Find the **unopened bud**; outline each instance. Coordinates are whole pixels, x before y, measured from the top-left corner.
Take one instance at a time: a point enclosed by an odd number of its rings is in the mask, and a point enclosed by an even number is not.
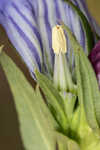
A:
[[[62,53],[66,53],[67,51],[66,38],[63,30],[61,26],[62,25],[55,25],[57,26],[53,27],[52,32],[52,47],[54,51],[55,54],[59,54],[61,52]]]
[[[62,26],[58,25],[54,27],[53,26],[52,33],[52,47],[54,51],[55,55],[54,71],[54,83],[58,90],[61,91],[68,91],[73,92],[75,88],[74,89],[74,84],[72,80],[72,77],[70,72],[68,63],[67,62],[66,51],[67,53],[67,46],[66,39]]]

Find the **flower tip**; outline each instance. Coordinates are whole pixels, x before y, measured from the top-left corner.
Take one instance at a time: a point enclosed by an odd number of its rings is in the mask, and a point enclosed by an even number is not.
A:
[[[66,53],[67,51],[66,39],[63,29],[61,25],[57,25],[53,27],[52,30],[52,47],[54,51],[55,54],[59,54],[61,52],[62,53]]]

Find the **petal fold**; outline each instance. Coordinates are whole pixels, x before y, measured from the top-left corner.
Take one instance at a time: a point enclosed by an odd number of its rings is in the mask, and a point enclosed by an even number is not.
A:
[[[42,57],[43,53],[43,48],[41,40],[41,37],[37,27],[36,21],[34,15],[34,14],[31,7],[30,8],[30,4],[20,0],[19,2],[19,0],[15,2],[13,0],[8,7],[8,4],[3,13],[3,17],[5,21],[2,22],[2,23],[5,28],[7,32],[8,36],[15,47],[19,53],[20,54],[27,65],[29,69],[29,70],[33,72],[35,67],[40,71],[41,71],[41,69],[43,61]]]

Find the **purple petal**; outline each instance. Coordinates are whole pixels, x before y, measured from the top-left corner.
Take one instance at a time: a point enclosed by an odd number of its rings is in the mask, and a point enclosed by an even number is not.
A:
[[[0,3],[0,22],[4,27],[11,41],[27,65],[30,71],[32,72],[34,71],[34,67],[37,67],[39,71],[43,71],[42,70],[43,65],[46,71],[47,69],[47,72],[52,72],[53,70],[54,54],[53,54],[51,38],[51,30],[53,26],[57,24],[58,20],[62,21],[69,26],[69,27],[76,36],[76,37],[80,43],[83,47],[85,49],[84,44],[85,46],[85,34],[84,34],[82,26],[78,17],[72,9],[66,3],[62,2],[62,0],[14,0],[1,0]],[[88,20],[91,20],[87,9],[85,5],[85,1],[83,0],[71,0],[79,7],[80,7],[85,14],[87,16]],[[68,41],[68,56],[70,53],[70,44]]]
[[[7,32],[10,39],[15,47],[26,63],[29,69],[32,73],[35,67],[39,69],[40,72],[41,70],[41,66],[43,62],[42,58],[43,52],[43,48],[40,34],[38,30],[36,22],[34,19],[34,15],[31,11],[30,6],[28,3],[20,3],[24,1],[22,1],[18,3],[16,3],[12,1],[9,6],[6,7],[4,12],[3,13],[3,17],[5,17],[6,21],[4,22],[3,20],[3,25],[5,28]]]
[[[3,11],[4,10],[6,6],[10,4],[12,0],[0,0],[0,11]]]

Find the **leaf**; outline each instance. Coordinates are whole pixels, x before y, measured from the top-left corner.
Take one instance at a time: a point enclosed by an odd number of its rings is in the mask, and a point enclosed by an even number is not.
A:
[[[23,74],[13,62],[3,51],[0,56],[0,63],[4,71],[10,87],[11,91],[13,95],[14,101],[16,105],[16,109],[18,116],[20,126],[20,130],[21,136],[25,149],[26,150],[34,150],[55,150],[56,140],[54,130],[55,132],[55,128],[56,124],[53,118],[45,104],[40,94],[39,90],[36,90],[36,93],[34,90],[31,86],[26,79]]]
[[[100,129],[99,131],[100,127],[100,93],[97,81],[96,76],[92,67],[88,59],[84,53],[85,52],[81,51],[79,52],[79,56],[80,62],[79,60],[80,67],[80,71],[81,79],[82,83],[80,88],[82,88],[83,96],[84,102],[83,100],[84,106],[84,107],[87,119],[89,124],[92,129],[96,131],[96,129],[99,133],[100,135]]]
[[[68,144],[68,150],[81,150],[78,144],[74,141],[69,139]]]
[[[71,131],[70,137],[71,135],[72,139],[75,139],[79,144],[80,142],[81,136],[79,132],[81,131],[79,131],[80,127],[80,123],[81,119],[80,121],[81,116],[80,118],[81,114],[80,106],[78,106],[73,115],[73,116],[70,127]],[[82,117],[82,119],[83,119],[83,118]],[[83,137],[83,134],[82,135]]]
[[[52,109],[53,107],[53,113],[55,110],[55,115],[56,119],[65,133],[67,133],[67,132],[69,125],[67,117],[64,111],[63,100],[62,98],[56,89],[51,81],[45,76],[37,71],[35,73],[37,80],[37,81],[39,84],[46,97],[48,104],[51,105]]]
[[[80,117],[80,125],[78,126],[82,126],[81,129],[83,127],[84,129],[84,124],[86,124],[86,118],[84,112],[85,114],[84,109],[84,98],[82,88],[82,82],[81,78],[80,69],[83,69],[81,68],[80,67],[80,63],[79,59],[80,61],[79,54],[78,55],[79,51],[80,51],[79,49],[77,53],[77,51],[75,51],[74,55],[75,53],[75,63],[76,69],[75,67],[76,71],[75,69],[76,73],[77,80],[78,94],[78,98],[80,106],[80,112],[79,110],[80,114],[79,113]]]
[[[67,32],[69,38],[71,42],[72,46],[74,50],[75,55],[76,71],[77,78],[78,90],[78,95],[80,103],[80,105],[84,105],[84,109],[83,111],[83,107],[81,107],[81,111],[83,112],[81,117],[83,120],[82,116],[84,116],[84,110],[85,110],[87,120],[89,125],[96,133],[100,134],[100,129],[99,131],[100,125],[100,93],[97,81],[96,76],[92,67],[89,61],[87,56],[85,54],[82,48],[77,41],[75,37],[67,26],[63,25],[64,28]]]
[[[76,99],[76,95],[70,93],[66,93],[66,97],[64,94],[64,101],[63,99],[64,103],[64,108],[65,112],[67,115],[69,122],[70,123],[71,122],[74,110]],[[63,93],[62,92],[62,94],[63,94]]]
[[[63,0],[67,3],[68,3],[77,14],[79,17],[83,26],[86,37],[86,46],[88,51],[87,53],[88,55],[94,46],[94,35],[92,31],[91,27],[87,19],[81,10],[69,0]]]
[[[80,148],[78,144],[74,141],[63,135],[59,133],[56,133],[57,141],[57,150],[80,150]],[[62,144],[65,143],[67,144]]]
[[[56,150],[68,150],[68,138],[63,135],[60,133],[55,132],[57,133],[55,133],[57,141],[56,146]],[[63,144],[64,143],[66,144]]]

